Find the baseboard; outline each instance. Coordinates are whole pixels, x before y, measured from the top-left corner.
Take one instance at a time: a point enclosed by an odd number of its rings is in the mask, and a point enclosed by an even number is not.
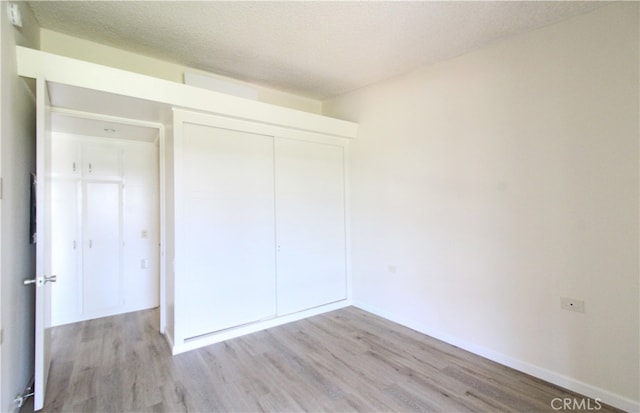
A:
[[[117,310],[113,311],[102,312],[98,313],[86,314],[70,320],[66,320],[60,321],[56,323],[52,323],[51,327],[56,327],[81,322],[103,318],[127,314],[127,313],[150,310],[151,309],[158,308],[159,306],[157,303],[152,306],[147,306],[133,307],[121,308]]]
[[[351,305],[351,301],[347,299],[288,315],[257,322],[213,333],[200,337],[186,341],[174,343],[172,350],[173,355],[178,354],[220,342],[252,333],[275,327],[320,314],[346,307]]]
[[[164,332],[161,332],[169,346],[169,349],[173,351],[174,345],[173,338],[172,340],[173,332],[168,330],[165,325]]]
[[[633,400],[547,369],[506,355],[435,330],[415,321],[362,303],[353,301],[353,306],[442,341],[498,363],[575,392],[603,402],[617,408],[630,412],[640,412],[640,402]]]

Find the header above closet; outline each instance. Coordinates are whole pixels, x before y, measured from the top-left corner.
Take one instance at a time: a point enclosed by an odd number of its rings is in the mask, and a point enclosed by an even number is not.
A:
[[[47,82],[52,106],[61,108],[160,123],[166,125],[171,123],[171,108],[181,108],[239,119],[243,119],[336,137],[347,138],[356,138],[358,125],[350,122],[255,101],[139,74],[27,48],[17,45],[18,75],[29,78],[43,78]]]

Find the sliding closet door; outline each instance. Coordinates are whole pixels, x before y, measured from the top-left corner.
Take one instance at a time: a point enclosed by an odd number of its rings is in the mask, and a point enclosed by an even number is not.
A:
[[[273,156],[273,137],[230,130],[208,126],[184,123],[182,137],[183,172],[182,177],[183,199],[183,212],[180,219],[182,232],[177,247],[180,272],[176,280],[176,293],[179,297],[181,334],[185,339],[275,316],[274,197]]]
[[[346,298],[345,203],[344,172],[344,148],[340,146],[277,138],[275,144],[276,176],[278,315],[283,315],[341,300]]]

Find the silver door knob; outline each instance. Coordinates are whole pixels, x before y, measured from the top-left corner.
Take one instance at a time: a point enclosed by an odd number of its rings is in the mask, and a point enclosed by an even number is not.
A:
[[[56,282],[57,280],[57,276],[55,275],[50,275],[52,276],[47,276],[43,277],[42,285],[43,284],[47,282]]]
[[[53,276],[48,276],[40,277],[36,279],[32,279],[24,280],[23,283],[25,285],[35,284],[39,285],[43,285],[48,282],[56,282],[57,280],[57,276],[55,275],[51,275]]]

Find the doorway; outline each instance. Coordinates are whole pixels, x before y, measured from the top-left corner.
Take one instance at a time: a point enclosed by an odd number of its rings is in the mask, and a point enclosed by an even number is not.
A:
[[[162,128],[147,122],[53,108],[48,146],[50,155],[47,172],[50,190],[47,202],[50,226],[47,243],[50,247],[52,271],[58,278],[52,288],[51,327],[108,316],[153,308],[160,306],[161,284],[160,144]]]

